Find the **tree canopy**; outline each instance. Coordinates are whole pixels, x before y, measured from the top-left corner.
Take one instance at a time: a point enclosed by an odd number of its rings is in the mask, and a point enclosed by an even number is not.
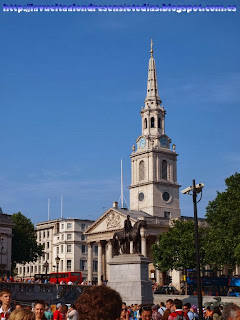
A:
[[[37,244],[36,232],[34,228],[34,224],[26,217],[20,212],[12,214],[12,220],[14,224],[13,231],[12,229],[13,234],[12,243],[12,264],[34,261],[38,258],[38,256],[43,254],[43,245]]]

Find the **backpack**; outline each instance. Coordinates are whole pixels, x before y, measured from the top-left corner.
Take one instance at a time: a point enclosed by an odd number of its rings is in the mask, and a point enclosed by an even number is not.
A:
[[[177,316],[174,320],[187,320],[186,316],[185,318],[183,311],[181,315],[179,313]]]

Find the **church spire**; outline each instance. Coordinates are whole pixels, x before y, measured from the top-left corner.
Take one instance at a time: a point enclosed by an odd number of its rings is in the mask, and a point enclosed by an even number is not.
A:
[[[145,101],[153,101],[161,103],[161,101],[159,97],[158,90],[157,80],[156,69],[155,59],[153,57],[153,42],[151,38],[151,51],[150,49],[151,56],[149,60],[148,75],[147,91],[147,95]]]

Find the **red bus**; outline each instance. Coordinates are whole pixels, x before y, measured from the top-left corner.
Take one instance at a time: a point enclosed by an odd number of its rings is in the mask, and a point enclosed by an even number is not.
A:
[[[58,283],[64,282],[64,284],[68,284],[69,281],[76,284],[81,284],[82,282],[82,276],[81,272],[59,272],[57,273],[50,273],[50,282],[53,283],[57,283],[57,279],[58,279]]]

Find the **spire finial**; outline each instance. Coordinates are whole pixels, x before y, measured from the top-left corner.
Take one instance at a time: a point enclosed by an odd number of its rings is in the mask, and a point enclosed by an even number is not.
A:
[[[151,52],[151,57],[153,57],[153,40],[151,38],[151,47],[150,54]]]

